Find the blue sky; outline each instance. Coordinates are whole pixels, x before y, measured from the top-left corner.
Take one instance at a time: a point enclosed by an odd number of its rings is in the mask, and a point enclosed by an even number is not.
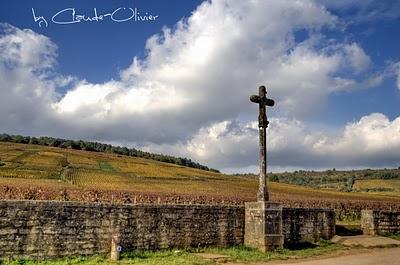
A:
[[[248,100],[248,95],[256,92],[258,84],[266,84],[269,96],[276,100],[276,106],[268,111],[271,122],[268,141],[270,171],[298,169],[385,167],[397,167],[400,156],[400,49],[400,3],[396,1],[281,1],[134,1],[7,1],[0,2],[0,76],[3,81],[0,85],[0,90],[4,96],[0,100],[0,131],[28,135],[47,135],[67,138],[93,140],[136,147],[151,151],[184,156],[227,172],[257,171],[257,109]],[[136,9],[142,14],[159,16],[153,21],[136,21],[115,22],[108,18],[98,22],[83,22],[65,25],[54,24],[51,20],[52,15],[68,8],[74,8],[77,14],[93,17],[95,7],[99,15],[110,13],[119,8],[126,8],[117,15],[129,15],[129,8]],[[42,16],[48,23],[47,27],[33,20],[32,7],[36,16]],[[71,19],[67,10],[63,19]]]
[[[370,71],[364,74],[365,77],[372,73],[385,71],[388,63],[400,61],[400,50],[397,48],[400,43],[400,22],[398,16],[397,19],[392,19],[376,18],[370,21],[360,22],[348,25],[346,29],[346,34],[335,33],[334,37],[355,41],[360,45],[371,58],[373,62]],[[334,115],[333,122],[343,123],[350,119],[348,118],[357,119],[372,112],[379,112],[384,113],[392,119],[396,118],[399,113],[399,105],[400,95],[399,90],[393,89],[395,80],[393,77],[392,79],[382,83],[378,89],[364,89],[358,90],[352,93],[340,93],[332,95],[329,99],[328,115]],[[351,17],[346,16],[344,11],[342,15],[344,20],[351,21]],[[397,6],[398,14],[400,14],[400,10]],[[394,1],[385,1],[389,3]]]

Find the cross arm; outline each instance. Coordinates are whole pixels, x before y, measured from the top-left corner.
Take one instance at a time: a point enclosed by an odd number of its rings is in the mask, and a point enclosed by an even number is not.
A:
[[[254,103],[261,103],[261,100],[260,96],[256,95],[251,95],[250,97],[250,101]]]
[[[252,95],[251,97],[250,95],[250,101],[254,103],[263,104],[267,106],[271,106],[270,107],[274,106],[274,100],[267,98],[266,97],[262,98],[260,96],[256,95]]]
[[[275,103],[274,100],[267,98],[265,98],[264,101],[266,106],[270,106],[270,107],[274,106]]]

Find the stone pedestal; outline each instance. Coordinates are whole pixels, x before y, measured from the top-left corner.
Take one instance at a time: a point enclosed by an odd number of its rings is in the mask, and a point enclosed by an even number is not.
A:
[[[244,240],[245,246],[254,247],[264,252],[275,249],[282,248],[284,240],[283,236],[282,219],[282,206],[278,203],[263,201],[253,202],[245,203],[245,236]]]

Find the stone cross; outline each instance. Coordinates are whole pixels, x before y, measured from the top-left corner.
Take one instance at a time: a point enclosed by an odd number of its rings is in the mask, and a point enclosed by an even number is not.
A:
[[[260,168],[259,185],[259,189],[257,193],[257,201],[268,201],[269,199],[266,180],[266,136],[266,129],[269,123],[267,119],[266,112],[266,106],[270,106],[270,107],[274,106],[274,100],[266,98],[266,90],[265,86],[259,86],[259,95],[254,95],[250,96],[250,101],[259,104],[259,118],[258,116],[259,124],[259,149]]]

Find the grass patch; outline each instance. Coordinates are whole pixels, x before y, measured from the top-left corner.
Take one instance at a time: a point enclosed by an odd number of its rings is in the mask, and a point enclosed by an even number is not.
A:
[[[100,161],[99,164],[100,169],[106,172],[115,172],[115,170],[112,166],[112,165],[107,162],[103,161]]]
[[[174,264],[185,265],[190,265],[194,264],[199,265],[212,265],[216,263],[204,260],[200,257],[196,256],[189,250],[163,250],[165,251],[151,252],[152,251],[136,252],[126,253],[122,255],[121,263],[136,264],[141,264],[145,265],[150,264],[159,265],[157,264],[164,265]]]
[[[293,259],[304,258],[321,255],[344,249],[346,248],[341,245],[332,243],[328,241],[322,241],[317,244],[310,244],[304,245],[304,248],[300,249],[285,249],[277,250],[265,253],[252,248],[242,246],[227,248],[206,248],[201,250],[201,252],[205,252],[230,256],[231,260],[237,262],[256,262],[263,261],[280,260]]]
[[[215,263],[208,261],[206,261],[190,252],[183,250],[166,250],[162,251],[154,252],[149,251],[124,253],[121,257],[121,260],[117,262],[112,262],[106,257],[98,256],[69,258],[57,260],[47,261],[16,260],[12,261],[5,261],[0,264],[5,265],[76,265],[95,265],[118,264],[152,265],[215,265]]]
[[[397,233],[393,234],[387,234],[383,236],[385,236],[393,239],[398,240],[400,241],[400,233]]]
[[[139,251],[124,253],[121,256],[121,260],[117,262],[111,262],[108,258],[99,256],[68,258],[64,259],[49,261],[35,261],[23,260],[5,261],[0,264],[9,265],[31,265],[35,264],[42,265],[93,265],[98,264],[102,265],[107,264],[127,264],[150,265],[215,265],[215,262],[205,260],[194,254],[199,253],[211,253],[229,256],[231,261],[238,262],[254,262],[303,258],[321,255],[344,249],[342,245],[333,244],[328,241],[322,241],[316,245],[308,244],[303,249],[293,250],[285,249],[264,253],[255,249],[242,246],[226,248],[205,248],[178,250],[166,250],[154,252],[150,251]]]
[[[358,218],[345,218],[342,220],[336,220],[336,225],[349,226],[357,226],[361,227],[361,220],[360,218],[356,219]]]
[[[9,265],[69,265],[82,264],[86,265],[107,264],[111,264],[103,257],[97,256],[93,256],[91,257],[82,257],[68,258],[60,260],[44,261],[21,260],[5,261],[4,262],[0,264]]]

